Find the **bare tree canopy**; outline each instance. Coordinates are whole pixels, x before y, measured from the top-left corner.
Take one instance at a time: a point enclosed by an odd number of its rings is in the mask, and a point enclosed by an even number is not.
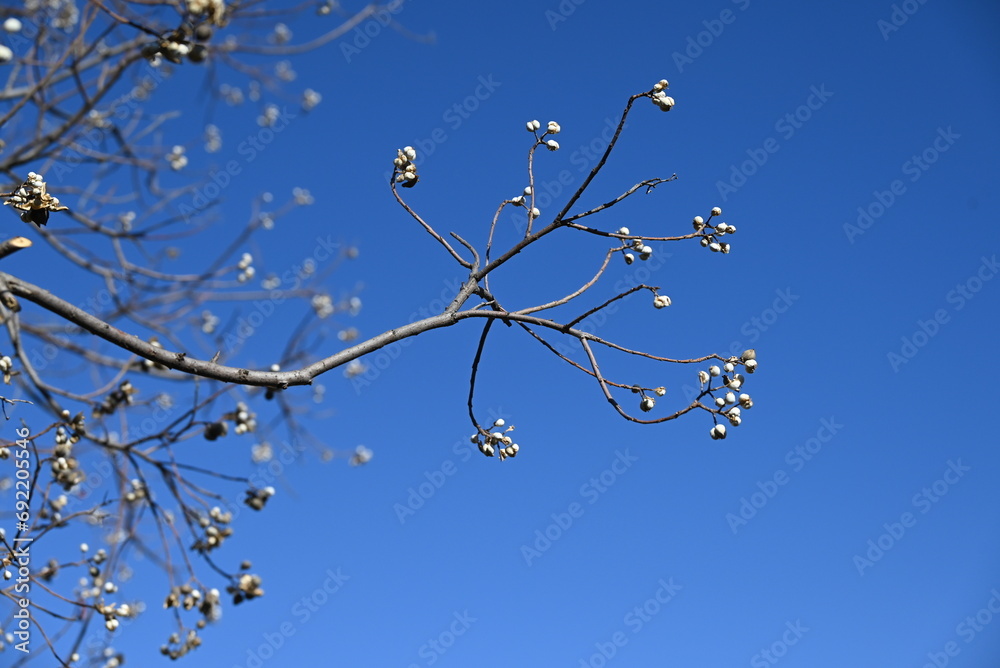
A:
[[[503,461],[521,451],[504,419],[485,418],[475,407],[482,358],[498,326],[519,332],[567,365],[625,420],[649,425],[697,414],[713,439],[724,439],[754,402],[744,386],[758,364],[754,350],[669,358],[652,336],[645,350],[598,335],[585,323],[597,316],[629,318],[620,305],[633,295],[657,310],[671,307],[671,296],[662,287],[639,282],[600,298],[591,297],[615,264],[645,263],[656,256],[651,242],[699,244],[708,253],[728,254],[736,226],[723,221],[721,208],[707,205],[702,215],[647,226],[604,223],[613,207],[675,187],[676,174],[637,175],[628,183],[595,185],[633,115],[666,113],[675,105],[666,80],[636,83],[613,127],[613,134],[584,178],[551,210],[538,206],[538,175],[564,135],[559,122],[516,121],[495,130],[524,157],[524,190],[500,195],[496,209],[481,213],[480,238],[467,239],[424,210],[419,196],[444,190],[426,176],[418,148],[382,146],[390,176],[385,195],[398,203],[401,218],[426,233],[426,252],[450,261],[464,277],[444,309],[364,338],[353,323],[362,305],[358,289],[331,289],[330,276],[357,257],[357,248],[341,240],[319,243],[310,259],[289,276],[268,273],[267,254],[248,251],[302,241],[274,232],[275,221],[307,211],[318,197],[298,186],[284,202],[267,191],[251,203],[249,220],[237,226],[218,206],[228,170],[194,170],[191,148],[200,142],[212,154],[228,139],[219,109],[248,99],[260,107],[256,131],[240,146],[254,152],[281,128],[288,113],[320,113],[330,104],[312,89],[297,90],[290,57],[336,48],[337,40],[374,16],[418,45],[430,36],[412,32],[394,17],[398,2],[345,12],[334,2],[293,6],[201,0],[158,2],[30,0],[5,14],[6,46],[0,46],[0,166],[7,234],[0,248],[0,315],[6,334],[0,364],[5,384],[1,478],[18,496],[0,517],[6,522],[0,543],[5,571],[3,629],[11,632],[0,653],[5,665],[121,665],[126,657],[85,652],[84,638],[103,626],[107,646],[121,621],[163,604],[174,612],[175,628],[164,629],[162,654],[178,659],[198,647],[223,607],[263,596],[266,574],[254,573],[248,559],[216,558],[242,507],[261,511],[276,492],[240,472],[206,469],[190,456],[184,445],[253,434],[253,461],[268,461],[277,440],[309,445],[324,459],[341,457],[358,466],[372,458],[370,449],[337,450],[303,426],[303,416],[323,412],[321,378],[363,374],[365,356],[431,330],[460,326],[474,342],[466,407],[473,431],[469,447]],[[522,251],[572,233],[594,240],[592,269],[570,291],[555,298],[540,289],[529,306],[490,285]],[[603,370],[602,360],[616,356],[680,368],[701,385],[696,398],[665,397],[668,388]],[[267,313],[241,318],[243,304],[302,303],[303,317],[283,323],[283,342],[267,360],[245,344]],[[158,97],[163,82],[199,67],[200,91],[184,102],[203,112],[205,123],[178,137],[176,102]],[[133,601],[119,594],[137,552],[156,563],[161,573],[163,601]],[[12,262],[27,255],[75,277],[70,285],[23,277]],[[298,42],[282,20],[308,12],[329,23],[317,36]],[[517,240],[501,244],[497,225],[510,214],[522,221]],[[202,241],[222,220],[234,230],[222,247]],[[65,546],[93,536],[73,554]],[[584,206],[586,193],[600,203]]]

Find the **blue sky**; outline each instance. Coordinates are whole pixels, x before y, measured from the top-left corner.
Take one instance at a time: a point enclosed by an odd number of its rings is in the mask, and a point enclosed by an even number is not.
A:
[[[406,199],[442,232],[454,230],[482,248],[497,204],[526,186],[527,120],[559,121],[561,150],[536,155],[536,182],[555,194],[562,170],[575,190],[627,98],[666,77],[677,106],[667,114],[639,100],[616,152],[581,204],[602,203],[646,177],[680,177],[591,220],[596,227],[651,236],[688,233],[691,219],[721,205],[724,220],[737,226],[729,256],[708,252],[693,241],[656,245],[650,264],[615,262],[587,305],[609,298],[616,282],[660,284],[674,304],[656,311],[644,296],[628,300],[597,333],[626,345],[677,358],[755,347],[760,367],[745,385],[756,403],[725,441],[710,440],[706,413],[651,427],[626,423],[609,407],[595,384],[515,329],[495,328],[481,366],[477,411],[516,425],[519,456],[501,463],[471,449],[465,401],[479,327],[472,322],[425,334],[372,360],[363,384],[333,372],[323,379],[330,417],[311,425],[326,445],[346,451],[364,443],[376,456],[365,468],[318,462],[311,452],[281,467],[277,495],[262,514],[242,513],[222,560],[251,556],[268,595],[227,611],[188,662],[206,666],[835,666],[989,667],[1000,663],[1000,456],[990,408],[968,405],[990,382],[990,348],[1000,321],[997,209],[1000,12],[992,2],[845,2],[828,5],[750,0],[688,3],[514,2],[465,5],[407,2],[396,18],[412,32],[437,36],[431,45],[382,29],[366,42],[354,35],[294,61],[297,81],[324,95],[315,112],[297,115],[225,191],[227,216],[241,223],[255,193],[309,187],[317,204],[279,222],[261,257],[278,273],[312,252],[321,236],[359,245],[360,257],[330,277],[331,290],[360,294],[365,306],[351,324],[371,336],[435,309],[463,272],[394,202],[384,180],[397,147],[418,147],[421,182]],[[607,250],[605,240],[563,230],[523,253],[490,279],[495,293],[512,307],[556,299],[589,278]],[[667,389],[652,417],[684,407],[700,366],[665,368],[604,355],[607,373]],[[153,665],[169,619],[154,607],[148,618],[122,629],[116,644],[137,665]],[[184,451],[192,460],[265,476],[246,456],[251,441],[231,438]],[[251,342],[246,355],[263,364],[299,311],[288,305]],[[227,138],[257,131],[251,109],[221,109]],[[166,134],[200,126],[205,115],[195,98]],[[518,221],[504,216],[495,242],[501,247],[518,239]],[[288,24],[302,41],[322,27],[308,14]],[[192,158],[201,169],[236,155],[235,138],[217,155]],[[564,191],[541,214],[558,211]]]

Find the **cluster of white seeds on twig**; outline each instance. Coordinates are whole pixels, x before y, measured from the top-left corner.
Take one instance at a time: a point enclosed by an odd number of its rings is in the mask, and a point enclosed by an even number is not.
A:
[[[674,99],[666,94],[665,90],[670,85],[666,79],[662,79],[653,86],[653,90],[650,96],[653,103],[663,111],[670,111],[675,104]]]
[[[715,413],[724,416],[733,427],[739,426],[742,421],[741,409],[749,409],[754,405],[750,394],[743,392],[738,394],[745,382],[745,375],[734,372],[741,365],[748,374],[755,373],[757,366],[756,353],[754,349],[748,349],[739,357],[731,357],[722,366],[714,365],[698,372],[700,385],[704,388],[703,392],[714,398]],[[714,440],[726,439],[726,425],[716,423],[709,432]],[[721,378],[722,385],[713,388],[710,383],[717,378]],[[715,397],[716,391],[725,393]]]
[[[509,457],[515,457],[519,451],[519,445],[512,440],[507,434],[515,429],[514,425],[509,425],[504,430],[500,431],[506,424],[504,419],[498,418],[493,424],[494,431],[489,431],[480,427],[480,431],[470,437],[470,441],[478,446],[479,450],[487,457],[492,457],[498,454],[501,461]]]
[[[419,180],[417,173],[417,167],[414,161],[417,159],[417,151],[411,146],[407,146],[402,149],[397,149],[397,157],[393,160],[394,170],[394,178],[396,183],[400,183],[403,187],[412,188]]]
[[[59,199],[48,194],[47,187],[41,174],[29,172],[27,178],[21,186],[13,192],[0,195],[5,198],[4,205],[10,206],[19,212],[20,217],[23,222],[31,222],[37,225],[45,225],[48,220],[49,213],[53,211],[64,211],[69,209],[61,205]]]
[[[720,207],[715,207],[711,210],[708,223],[702,216],[696,216],[693,220],[694,231],[701,234],[700,243],[702,247],[706,247],[713,252],[720,252],[726,254],[730,253],[730,244],[727,242],[720,242],[718,239],[725,235],[733,235],[736,231],[736,227],[732,225],[722,222],[712,225],[711,219],[722,215],[722,211]]]

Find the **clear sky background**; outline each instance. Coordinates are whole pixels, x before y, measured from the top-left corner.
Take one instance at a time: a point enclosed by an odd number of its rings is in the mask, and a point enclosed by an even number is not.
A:
[[[577,187],[628,98],[666,77],[677,106],[668,114],[640,99],[616,152],[583,203],[604,202],[646,177],[680,177],[591,221],[597,227],[651,235],[687,234],[692,218],[718,206],[737,229],[729,256],[707,252],[694,241],[657,245],[650,264],[615,262],[586,305],[602,302],[619,282],[660,284],[674,305],[658,311],[644,295],[628,300],[597,333],[630,346],[677,358],[755,347],[760,367],[744,386],[756,403],[725,441],[710,440],[711,418],[702,411],[656,427],[626,423],[610,408],[595,384],[515,329],[495,328],[481,366],[477,410],[514,424],[521,453],[513,460],[484,459],[470,444],[465,402],[479,325],[469,322],[427,334],[367,361],[372,370],[352,383],[335,370],[323,380],[330,417],[312,426],[328,446],[346,451],[364,443],[376,456],[361,469],[305,453],[273,482],[279,491],[263,514],[243,513],[220,559],[228,563],[250,555],[267,597],[233,608],[187,661],[196,666],[631,666],[986,667],[1000,665],[1000,457],[990,390],[1000,302],[998,207],[999,9],[992,2],[759,2],[637,3],[585,2],[409,3],[396,18],[415,34],[435,33],[433,45],[384,29],[366,41],[356,35],[294,60],[299,85],[324,95],[315,112],[297,115],[225,192],[227,216],[240,225],[255,193],[309,187],[317,204],[279,222],[261,257],[278,274],[314,252],[317,236],[359,245],[360,258],[330,276],[333,292],[359,292],[365,306],[351,323],[370,336],[439,308],[463,272],[395,203],[384,181],[397,147],[418,147],[421,183],[405,195],[442,232],[454,230],[482,248],[497,204],[526,186],[527,120],[559,121],[561,150],[537,155],[535,175],[553,191],[563,169]],[[566,230],[550,236],[497,272],[491,287],[511,309],[557,298],[589,279],[608,246],[604,240]],[[619,380],[669,388],[651,417],[685,407],[699,367],[664,368],[603,355],[605,370]],[[148,618],[119,630],[116,644],[135,666],[157,665],[169,619],[153,605]],[[186,451],[192,462],[267,476],[248,460],[249,439],[229,438]],[[254,109],[220,109],[225,145],[214,157],[192,150],[192,166],[205,170],[235,154],[240,136],[257,132]],[[301,312],[289,304],[255,336],[246,358],[264,363]],[[196,97],[167,131],[183,141],[206,118]],[[325,26],[307,13],[290,25],[297,43]],[[518,238],[517,222],[505,216],[497,234],[500,247]],[[131,589],[160,601],[160,579]],[[638,398],[620,393],[619,400],[636,411]]]

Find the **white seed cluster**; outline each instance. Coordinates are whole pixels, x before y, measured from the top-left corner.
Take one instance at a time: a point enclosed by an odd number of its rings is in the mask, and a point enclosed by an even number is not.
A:
[[[373,451],[363,445],[360,445],[356,447],[355,451],[349,461],[350,465],[355,466],[360,466],[366,464],[372,459],[374,454]]]
[[[539,138],[536,132],[541,129],[541,123],[537,120],[527,121],[525,126],[528,131],[536,134],[536,139],[537,143],[543,145],[550,151],[557,151],[560,147],[559,143],[553,139],[545,140],[545,136],[558,134],[561,130],[560,124],[555,121],[550,121],[547,123],[546,130]]]
[[[222,137],[220,128],[213,124],[208,124],[205,129],[205,151],[209,153],[214,153],[220,150],[222,146]]]
[[[132,479],[129,484],[129,488],[124,497],[125,501],[133,504],[149,498],[149,492],[144,482],[139,479]]]
[[[234,595],[234,604],[238,604],[245,600],[249,600],[264,595],[264,591],[261,587],[262,581],[259,575],[245,573],[240,575],[235,583],[227,587],[227,591]]]
[[[30,171],[26,180],[18,189],[11,193],[3,195],[6,199],[3,205],[10,206],[19,211],[20,218],[24,222],[31,222],[37,225],[46,225],[50,211],[61,211],[68,210],[66,206],[61,206],[58,198],[52,196],[47,193],[47,186],[40,174]]]
[[[51,18],[51,25],[59,30],[70,31],[75,27],[79,20],[79,11],[74,0],[25,0],[24,6],[27,14],[31,15],[41,12],[48,14]]]
[[[221,592],[217,589],[213,588],[203,591],[194,585],[186,583],[171,589],[164,603],[164,608],[176,608],[186,610],[196,609],[202,616],[196,623],[197,629],[204,629],[209,622],[218,620],[221,616]],[[160,647],[160,653],[173,659],[179,658],[201,645],[201,640],[195,629],[189,629],[182,639],[181,635],[175,632],[169,636],[168,643]]]
[[[414,161],[417,159],[417,153],[412,146],[407,146],[402,149],[397,149],[397,156],[393,162],[394,166],[395,182],[400,184],[404,187],[410,188],[416,185],[419,179],[417,172],[417,167]]]
[[[322,100],[321,94],[311,89],[306,88],[302,95],[302,109],[307,112],[315,108]]]
[[[68,433],[64,426],[60,425],[56,430],[55,445],[50,466],[52,475],[56,483],[62,486],[65,491],[71,491],[73,487],[83,481],[86,477],[80,466],[79,462],[72,455],[72,446],[80,440],[78,435]]]
[[[756,353],[754,349],[748,349],[739,357],[731,357],[722,366],[714,365],[710,366],[707,371],[701,369],[698,373],[700,385],[707,388],[708,394],[714,397],[714,402],[718,413],[727,419],[731,426],[736,427],[742,423],[741,409],[749,409],[754,405],[751,396],[745,392],[737,394],[745,382],[744,374],[734,372],[741,364],[748,373],[754,373],[757,367]],[[726,425],[716,424],[711,428],[710,435],[715,440],[726,439]],[[723,386],[713,388],[710,381],[714,378],[721,378]],[[712,392],[726,390],[721,396],[715,397]]]
[[[138,390],[133,386],[129,380],[123,380],[117,388],[110,393],[104,400],[93,409],[93,417],[99,417],[102,415],[110,415],[121,406],[125,406],[132,405],[133,401],[132,397]]]
[[[273,104],[267,104],[265,107],[262,115],[258,116],[257,121],[258,125],[262,127],[269,127],[273,126],[280,116],[281,112],[277,105]]]
[[[307,206],[315,203],[315,199],[311,194],[311,192],[307,189],[299,187],[294,187],[292,193],[295,204],[299,206]]]
[[[233,534],[233,529],[229,525],[232,520],[232,512],[224,512],[216,505],[210,511],[208,516],[200,515],[195,515],[191,517],[204,532],[198,538],[191,548],[203,554],[221,546],[224,540]]]
[[[226,419],[232,420],[235,424],[234,433],[238,435],[254,432],[257,426],[256,418],[256,414],[250,411],[249,408],[245,402],[241,401],[237,403],[234,411],[223,416]]]
[[[350,361],[345,367],[344,372],[344,376],[349,379],[364,374],[368,369],[367,365],[356,359]]]
[[[508,426],[504,431],[498,431],[505,426],[505,421],[500,417],[493,424],[494,431],[483,430],[474,434],[470,438],[470,442],[477,445],[480,451],[487,457],[492,457],[498,453],[501,461],[507,458],[516,456],[519,450],[519,445],[512,440],[507,434],[516,428],[512,425]]]
[[[219,26],[224,26],[226,22],[226,6],[224,0],[188,0],[186,4],[189,13],[196,16],[204,16],[209,22]]]
[[[661,309],[667,307],[671,305],[671,300],[669,296],[663,295],[656,295],[654,298],[654,308]]]
[[[532,186],[526,186],[523,190],[523,194],[516,196],[509,201],[517,206],[522,206],[529,209],[530,202],[530,198],[532,194]],[[529,218],[531,219],[535,219],[541,216],[541,210],[537,207],[531,207],[528,212]]]
[[[311,299],[311,305],[317,316],[322,319],[328,317],[333,314],[335,309],[332,297],[327,293],[314,295]]]
[[[255,510],[262,510],[267,502],[275,493],[275,489],[271,485],[260,489],[251,489],[247,490],[244,502],[247,506]]]
[[[237,275],[237,282],[244,283],[252,279],[255,275],[256,271],[253,265],[253,256],[249,253],[243,253],[240,260],[237,265],[237,269],[241,272]]]
[[[0,371],[3,375],[4,384],[10,384],[11,378],[12,377],[13,363],[12,359],[9,356],[5,355],[0,358]]]
[[[147,369],[167,369],[163,364],[147,359],[143,359],[142,364],[143,368]],[[163,347],[156,336],[152,336],[149,340],[151,346],[162,349]]]
[[[721,207],[714,207],[710,213],[710,219],[707,223],[704,218],[700,216],[695,216],[692,223],[695,232],[702,233],[700,241],[701,246],[709,248],[713,252],[720,252],[725,254],[730,252],[730,244],[725,242],[720,242],[719,238],[725,235],[730,235],[736,233],[736,227],[725,222],[721,222],[713,226],[710,222],[713,217],[721,216],[722,212]]]
[[[630,245],[622,249],[623,258],[628,265],[632,264],[635,259],[635,255],[631,252],[627,252],[630,250],[638,253],[640,260],[645,261],[650,259],[653,253],[653,249],[640,238],[636,238],[629,241]],[[627,237],[631,235],[628,227],[622,227],[617,230],[615,234]],[[669,301],[664,305],[669,305]]]
[[[203,310],[201,314],[201,331],[206,334],[213,334],[222,320],[220,318],[209,310]]]
[[[665,91],[669,85],[667,79],[662,79],[654,85],[650,97],[653,103],[663,111],[670,111],[675,104],[674,98],[668,96]]]
[[[188,163],[188,159],[185,153],[185,147],[176,144],[165,156],[166,159],[174,171],[178,171],[185,167]]]
[[[292,37],[292,31],[286,24],[278,22],[280,23],[275,24],[271,38],[274,43],[280,44],[284,44],[290,41]]]

